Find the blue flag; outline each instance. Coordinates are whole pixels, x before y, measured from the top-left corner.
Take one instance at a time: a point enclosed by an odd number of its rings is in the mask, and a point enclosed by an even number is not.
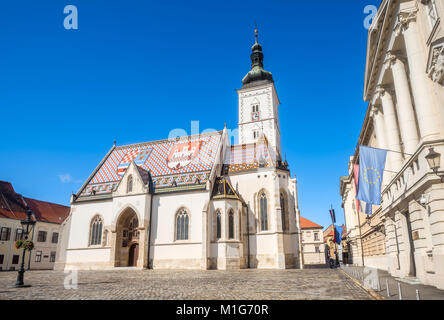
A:
[[[369,204],[380,205],[381,203],[381,188],[387,152],[386,150],[372,148],[360,145],[359,150],[360,163],[359,170],[359,177],[358,192],[356,199],[364,201]]]
[[[339,246],[341,243],[342,231],[342,227],[335,226],[335,241]]]
[[[333,225],[335,222],[336,224],[335,213],[334,209],[330,209],[332,210],[329,210]]]
[[[366,203],[365,212],[366,214],[371,215],[372,215],[372,204]]]

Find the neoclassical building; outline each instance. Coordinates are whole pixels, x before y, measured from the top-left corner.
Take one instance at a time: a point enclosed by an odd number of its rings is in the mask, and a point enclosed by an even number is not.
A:
[[[239,104],[239,145],[231,145],[226,127],[221,131],[130,145],[112,147],[78,192],[71,198],[71,213],[64,225],[64,236],[60,244],[62,253],[57,262],[57,268],[72,269],[106,269],[120,267],[198,269],[278,268],[301,268],[299,215],[296,179],[291,177],[287,162],[282,160],[278,107],[279,101],[272,74],[264,69],[262,47],[257,41],[257,30],[256,41],[252,48],[251,69],[242,81],[242,87],[238,90]]]
[[[341,191],[347,224],[348,238],[356,263],[386,269],[393,275],[444,289],[444,169],[439,160],[444,151],[444,31],[442,19],[444,19],[444,2],[440,0],[383,0],[369,30],[364,95],[364,100],[369,102],[358,145],[366,145],[389,150],[384,175],[381,206],[373,208],[373,213],[370,217],[357,213],[355,198],[356,190],[354,181],[353,164],[359,164],[359,150],[357,147],[349,165],[349,175],[341,178]]]
[[[304,265],[320,265],[326,263],[325,254],[325,248],[323,236],[323,227],[301,216],[300,219],[301,233],[303,260]]]

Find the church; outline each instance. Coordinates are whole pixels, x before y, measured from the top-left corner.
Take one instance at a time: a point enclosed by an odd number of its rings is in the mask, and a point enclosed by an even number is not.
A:
[[[282,157],[279,117],[279,101],[272,74],[264,69],[262,48],[257,39],[257,30],[255,30],[255,42],[252,48],[251,69],[243,79],[241,88],[237,90],[239,101],[239,145],[231,145],[226,127],[221,131],[122,146],[113,145],[77,193],[71,196],[71,213],[64,223],[55,269],[76,270],[101,270],[125,267],[156,269],[213,269],[230,270],[252,268],[285,269],[304,267],[301,255],[300,213],[298,207],[297,180],[291,177],[288,163]]]

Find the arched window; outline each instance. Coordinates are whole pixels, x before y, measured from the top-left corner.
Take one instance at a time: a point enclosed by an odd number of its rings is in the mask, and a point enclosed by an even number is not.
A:
[[[265,192],[262,192],[260,195],[260,219],[261,231],[264,231],[268,230],[268,222],[267,203],[267,198]]]
[[[228,238],[230,239],[234,239],[234,214],[232,210],[230,210],[228,218],[228,232],[229,230]]]
[[[139,238],[138,224],[138,220],[137,216],[134,216],[130,221],[128,229],[128,240],[131,241]]]
[[[283,194],[284,193],[280,193],[280,203],[281,211],[282,229],[283,231],[287,231],[289,226],[288,227],[287,220],[287,212],[285,204],[285,198]]]
[[[102,233],[103,223],[102,219],[98,216],[96,216],[93,220],[91,225],[90,240],[90,245],[100,245],[102,242]]]
[[[221,215],[220,211],[217,211],[216,214],[216,238],[219,239],[221,238]]]
[[[127,191],[128,193],[132,192],[133,188],[133,178],[131,174],[129,177],[128,175],[127,186]]]
[[[186,210],[181,208],[176,217],[176,240],[188,240],[189,234],[188,236],[189,222],[189,216]]]

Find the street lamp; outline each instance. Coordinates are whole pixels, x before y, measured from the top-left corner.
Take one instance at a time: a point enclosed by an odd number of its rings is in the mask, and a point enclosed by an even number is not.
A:
[[[26,219],[21,221],[21,224],[23,227],[24,240],[27,241],[30,233],[35,223],[36,222],[32,220],[32,211],[29,206],[25,206],[27,207],[26,212],[27,216]],[[18,274],[15,286],[16,288],[25,287],[30,287],[30,285],[24,285],[25,261],[25,256],[27,248],[23,245],[23,252],[21,265],[19,271],[18,269]]]
[[[440,166],[441,154],[434,151],[433,147],[429,147],[429,152],[425,157],[427,161],[430,168],[431,169],[433,170],[436,175]]]

